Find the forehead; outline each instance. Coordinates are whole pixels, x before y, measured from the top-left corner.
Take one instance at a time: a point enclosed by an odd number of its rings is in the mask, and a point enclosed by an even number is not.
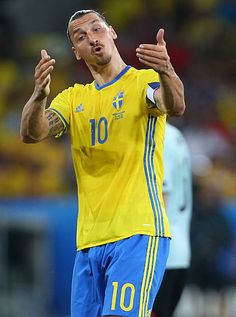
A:
[[[70,32],[76,29],[81,28],[83,29],[85,27],[91,25],[96,22],[100,22],[105,23],[97,14],[93,13],[89,13],[84,15],[83,16],[76,19],[70,22],[69,26],[69,30]]]

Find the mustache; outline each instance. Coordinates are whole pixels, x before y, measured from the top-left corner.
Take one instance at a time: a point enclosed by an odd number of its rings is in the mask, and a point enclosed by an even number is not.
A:
[[[95,42],[90,44],[94,47],[99,47],[97,46],[102,47],[103,47],[105,46],[101,43],[97,41],[93,41]]]
[[[104,45],[98,42],[97,42],[93,44],[91,48],[91,51],[94,52],[98,51],[100,49],[104,48]]]

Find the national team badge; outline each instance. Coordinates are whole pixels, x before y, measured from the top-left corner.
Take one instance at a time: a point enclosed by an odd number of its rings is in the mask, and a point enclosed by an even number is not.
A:
[[[121,91],[113,98],[112,105],[117,111],[116,113],[113,113],[114,119],[117,120],[123,118],[123,113],[126,111],[120,111],[123,106],[124,102],[124,93],[125,92]]]
[[[119,92],[113,99],[113,103],[112,104],[114,108],[118,111],[120,110],[120,109],[123,105],[124,92],[123,91]]]

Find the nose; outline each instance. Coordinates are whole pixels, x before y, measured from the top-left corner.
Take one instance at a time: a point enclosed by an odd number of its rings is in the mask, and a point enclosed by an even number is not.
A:
[[[98,40],[97,40],[92,32],[87,32],[87,36],[90,44],[92,46],[96,45],[98,42]]]

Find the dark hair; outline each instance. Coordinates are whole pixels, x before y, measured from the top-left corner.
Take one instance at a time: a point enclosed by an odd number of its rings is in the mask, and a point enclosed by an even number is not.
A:
[[[67,36],[69,40],[71,43],[72,44],[73,44],[71,40],[71,38],[69,32],[69,26],[71,22],[82,17],[83,16],[90,13],[94,13],[95,14],[100,18],[108,25],[108,24],[104,15],[100,13],[99,12],[92,9],[83,9],[85,10],[81,10],[77,11],[70,17],[67,28]]]

